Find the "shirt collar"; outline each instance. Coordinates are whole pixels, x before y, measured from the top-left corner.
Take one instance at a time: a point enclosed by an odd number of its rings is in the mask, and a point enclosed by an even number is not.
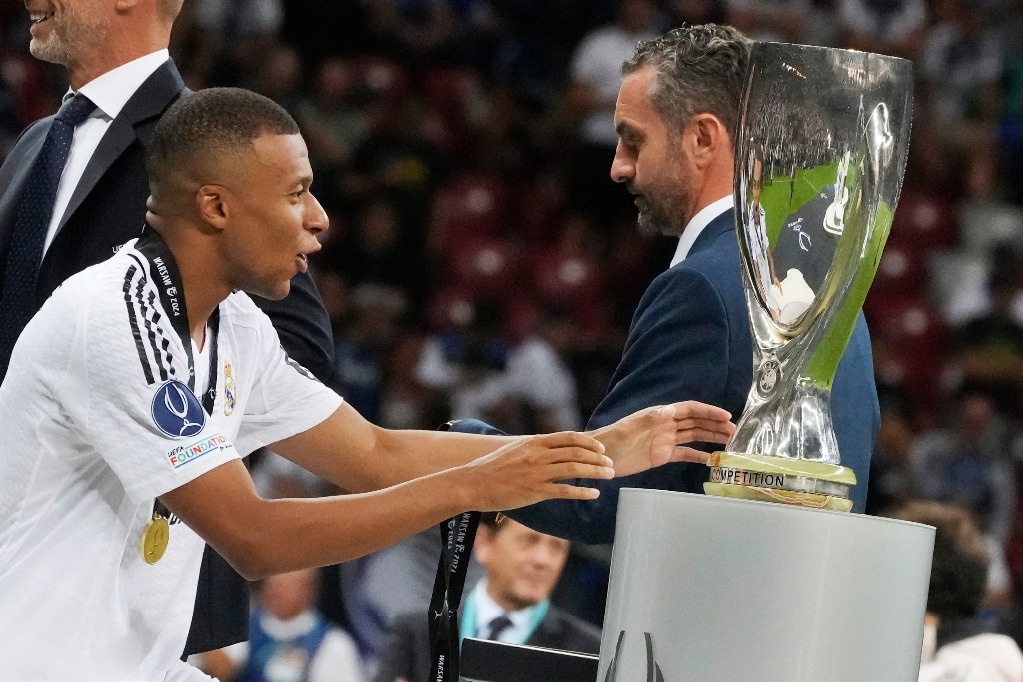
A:
[[[733,207],[733,195],[727,195],[706,206],[695,215],[685,227],[679,241],[677,249],[669,267],[673,267],[684,260],[701,233],[713,220]]]
[[[85,95],[95,104],[100,112],[111,120],[117,116],[129,100],[144,82],[163,64],[170,59],[168,49],[162,49],[131,61],[101,75],[80,88],[80,92]],[[68,96],[75,93],[69,90]]]
[[[491,621],[500,616],[505,615],[511,620],[513,628],[517,630],[521,628],[526,627],[536,606],[529,607],[508,613],[499,605],[491,599],[486,589],[486,579],[482,578],[474,591],[476,614],[476,630],[477,636],[489,636],[487,629]]]
[[[305,635],[313,629],[317,623],[316,617],[311,611],[307,611],[289,620],[282,620],[265,610],[260,613],[260,623],[267,634],[276,639],[283,640],[292,640]]]

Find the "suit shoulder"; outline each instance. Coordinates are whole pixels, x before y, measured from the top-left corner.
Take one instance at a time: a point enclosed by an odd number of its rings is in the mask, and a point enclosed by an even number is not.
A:
[[[552,627],[561,632],[558,637],[562,646],[570,650],[579,651],[586,653],[597,653],[600,647],[601,635],[601,630],[594,625],[557,607],[552,606],[547,619]]]

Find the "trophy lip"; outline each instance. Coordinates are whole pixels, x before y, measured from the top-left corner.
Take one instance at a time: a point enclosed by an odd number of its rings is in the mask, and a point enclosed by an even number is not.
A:
[[[912,68],[913,61],[902,57],[880,53],[858,50],[850,48],[842,48],[796,43],[781,41],[755,41],[752,49],[755,50],[760,47],[773,46],[778,46],[792,48],[798,48],[799,51],[815,51],[846,54],[850,56],[859,55],[865,55],[882,59],[890,62],[894,64],[899,63],[904,63]]]
[[[777,510],[781,513],[821,514],[836,515],[840,518],[849,519],[846,523],[881,523],[923,528],[934,532],[935,528],[927,524],[881,516],[868,515],[859,511],[847,512],[840,512],[828,509],[817,509],[777,503],[715,496],[700,492],[687,492],[659,489],[630,487],[621,487],[620,494],[628,492],[636,501],[643,497],[681,498],[692,504],[739,505],[745,506],[756,505],[763,509]]]

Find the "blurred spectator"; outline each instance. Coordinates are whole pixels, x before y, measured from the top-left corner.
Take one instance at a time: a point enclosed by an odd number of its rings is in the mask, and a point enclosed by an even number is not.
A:
[[[389,631],[398,617],[411,611],[419,612],[425,624],[441,547],[437,529],[432,527],[420,533],[363,558],[343,564],[341,568],[341,588],[344,598],[346,617],[351,626],[367,668],[371,673],[385,654]],[[473,554],[467,570],[466,585],[473,585],[483,576],[483,570]],[[426,673],[425,665],[421,674]]]
[[[505,412],[505,403],[511,396],[511,389],[505,372],[509,348],[508,342],[503,333],[502,307],[495,301],[483,301],[473,304],[462,327],[437,334],[426,341],[415,373],[422,385],[450,397],[450,419],[473,418],[489,421],[511,433],[520,432],[505,421],[512,415],[505,413],[505,420],[495,418],[495,413]]]
[[[311,160],[315,168],[336,168],[349,161],[354,152],[367,138],[372,128],[372,121],[364,100],[360,100],[357,82],[349,64],[342,59],[334,58],[324,61],[317,70],[312,95],[304,98],[297,104],[296,117],[308,142]]]
[[[366,286],[370,290],[381,290],[380,295],[387,297],[387,306],[399,308],[396,312],[399,318],[407,313],[414,315],[420,313],[430,284],[426,260],[414,241],[408,238],[410,230],[405,224],[395,202],[385,197],[380,197],[358,208],[354,229],[347,235],[327,246],[325,256],[332,266],[344,274],[346,280],[356,292]]]
[[[399,57],[410,60],[439,57],[453,38],[455,30],[455,16],[446,0],[362,0],[369,11],[369,27],[379,40],[379,44]]]
[[[380,405],[384,388],[384,366],[390,346],[397,332],[397,324],[406,307],[406,299],[400,291],[371,284],[362,284],[352,292],[352,305],[350,313],[335,328],[335,350],[334,369],[331,379],[331,387],[338,391],[361,415],[373,423],[380,423]]]
[[[569,541],[534,531],[506,517],[495,523],[492,515],[485,515],[476,539],[474,554],[485,569],[486,575],[467,596],[460,619],[460,638],[477,637],[517,644],[591,653],[599,651],[600,634],[595,628],[551,605],[549,597],[562,572],[569,550]],[[380,666],[374,678],[375,682],[426,682],[430,663],[430,646],[425,609],[420,609],[397,618],[383,653]]]
[[[327,622],[314,608],[316,589],[316,573],[312,569],[271,576],[262,582],[258,598],[259,604],[252,613],[250,625],[250,640],[202,655],[198,662],[200,667],[223,682],[360,682],[363,678],[363,672],[354,643],[348,634]]]
[[[294,116],[297,116],[298,106],[301,96],[303,66],[301,58],[296,50],[286,45],[278,45],[270,50],[262,61],[248,86],[255,91],[274,100]],[[304,137],[309,140],[309,131],[304,131]]]
[[[189,8],[202,34],[207,53],[205,70],[213,82],[219,85],[238,85],[244,83],[254,72],[262,57],[277,41],[277,34],[283,20],[283,0],[202,0],[191,4]]]
[[[608,172],[618,140],[614,122],[615,105],[621,81],[621,65],[632,53],[638,41],[653,38],[659,27],[657,5],[651,0],[622,0],[615,23],[595,30],[584,37],[572,57],[570,83],[565,93],[565,109],[569,121],[578,122],[578,134],[581,145],[573,166],[572,177],[575,183],[570,189],[570,199],[575,206],[587,212],[601,223],[630,209],[631,199],[624,187],[619,186],[610,179]]]
[[[1023,678],[1023,654],[1011,638],[994,632],[979,616],[985,593],[989,563],[989,552],[982,537],[968,513],[955,507],[925,502],[913,502],[899,509],[895,514],[896,518],[934,526],[936,530],[934,550],[927,601],[920,682],[936,682],[955,680],[963,682],[1020,682]]]
[[[988,15],[981,0],[935,0],[932,5],[936,23],[928,30],[920,59],[921,72],[930,94],[929,108],[938,120],[948,125],[955,125],[967,120],[992,122],[997,119],[999,108],[999,85],[1002,72],[1001,50],[997,36],[988,25]]]
[[[960,505],[974,514],[983,532],[1000,546],[1004,545],[1015,517],[1016,488],[1015,475],[1009,456],[1005,423],[1000,420],[990,397],[984,392],[968,387],[959,392],[954,402],[949,427],[933,429],[921,435],[913,448],[912,465],[921,498]]]
[[[993,267],[988,283],[989,305],[987,312],[965,323],[954,337],[955,355],[961,367],[963,382],[983,388],[992,396],[999,411],[1014,420],[1021,416],[1020,390],[1023,385],[1023,326],[1013,318],[1013,306],[1016,294],[1017,267],[1015,258],[1009,256],[1006,265]]]
[[[666,11],[668,15],[667,25],[672,26],[679,26],[683,24],[725,23],[727,16],[727,0],[669,0],[666,4]]]
[[[803,43],[810,15],[811,0],[727,0],[727,23],[733,26],[755,40],[795,43]]]
[[[441,152],[437,137],[441,128],[438,114],[428,109],[422,101],[414,98],[404,98],[388,109],[387,114],[374,121],[376,126],[362,144],[356,149],[347,172],[338,179],[341,190],[352,205],[381,196],[388,196],[401,217],[402,223],[410,228],[403,238],[414,251],[422,253],[430,209],[436,192],[447,176],[448,166],[447,160]]]
[[[915,437],[910,409],[904,397],[896,391],[879,387],[880,419],[878,436],[871,465],[865,514],[884,515],[917,496],[911,457]]]
[[[210,34],[216,36],[225,43],[230,43],[231,39],[258,36],[275,35],[280,27],[283,19],[283,9],[282,0],[203,0],[195,4],[194,12],[201,26]]]
[[[508,355],[506,373],[512,395],[519,399],[530,416],[529,422],[520,432],[542,433],[580,429],[583,424],[579,410],[575,380],[564,360],[565,354],[570,346],[575,329],[570,312],[563,307],[546,306],[536,315],[525,314],[536,319],[534,323],[524,323],[525,334],[513,344]]]
[[[859,50],[874,52],[914,59],[923,45],[928,17],[926,0],[838,0],[838,14],[843,46]]]

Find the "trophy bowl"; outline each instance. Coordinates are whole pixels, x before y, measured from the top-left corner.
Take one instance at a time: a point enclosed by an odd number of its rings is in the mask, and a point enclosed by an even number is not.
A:
[[[912,65],[907,60],[865,52],[780,43],[756,43],[752,49],[736,138],[734,199],[744,286],[751,323],[754,357],[753,383],[735,434],[724,450],[711,455],[706,494],[850,511],[849,489],[857,482],[853,470],[842,466],[832,424],[830,396],[835,373],[874,275],[892,223],[906,162],[912,115]]]

